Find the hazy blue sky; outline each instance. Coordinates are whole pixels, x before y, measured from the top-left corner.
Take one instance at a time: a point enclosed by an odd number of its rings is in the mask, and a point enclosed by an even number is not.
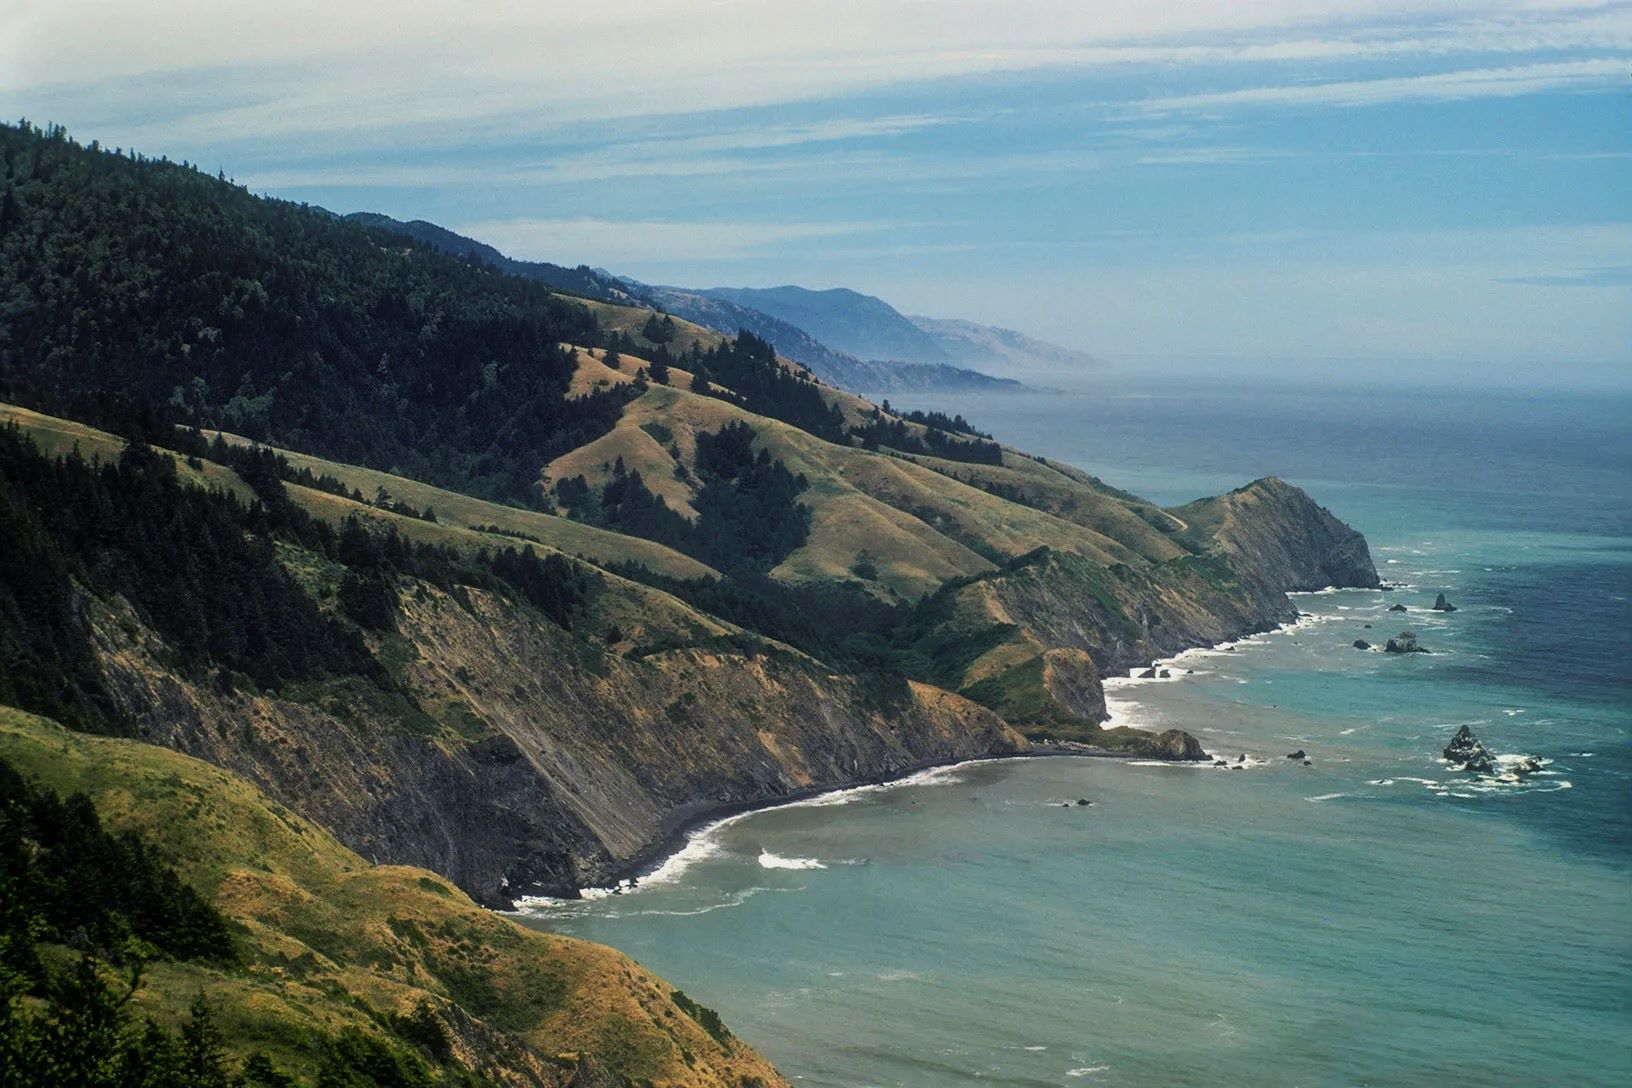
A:
[[[344,0],[249,5],[191,0],[0,0],[0,108],[113,144],[223,168],[255,189],[344,211],[367,209],[442,222],[524,257],[600,265],[651,281],[698,285],[845,285],[879,295],[905,310],[1005,324],[1112,357],[1314,360],[1315,370],[1516,375],[1554,382],[1632,373],[1632,3],[1481,2],[927,2],[355,3]]]

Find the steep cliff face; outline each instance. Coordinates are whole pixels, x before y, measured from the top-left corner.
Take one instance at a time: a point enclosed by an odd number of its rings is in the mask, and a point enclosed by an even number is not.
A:
[[[1329,586],[1370,588],[1381,584],[1364,536],[1315,503],[1305,492],[1275,477],[1258,480],[1225,496],[1203,500],[1173,512],[1177,517],[1194,519],[1199,525],[1210,526],[1218,547],[1231,557],[1238,572],[1280,592],[1317,590]]]
[[[585,565],[595,586],[569,632],[507,596],[397,577],[392,632],[369,634],[370,653],[391,677],[384,688],[357,675],[259,691],[175,667],[176,653],[121,598],[84,598],[99,661],[117,698],[146,739],[236,770],[370,859],[422,865],[447,875],[484,904],[605,882],[654,858],[688,822],[704,814],[892,776],[929,763],[1025,751],[1028,738],[1073,741],[1171,759],[1192,751],[1133,730],[1106,730],[1102,678],[1163,655],[1265,629],[1296,617],[1286,590],[1378,583],[1363,539],[1293,487],[1272,479],[1168,513],[1124,496],[1079,473],[1005,453],[1003,465],[934,465],[830,444],[754,417],[772,447],[819,481],[821,519],[856,527],[846,502],[871,502],[906,530],[889,553],[871,522],[820,560],[848,578],[859,554],[917,569],[901,583],[939,587],[923,606],[900,609],[887,648],[915,680],[843,670],[694,608],[661,591]],[[646,541],[598,530],[572,538],[577,523],[512,510],[310,458],[301,465],[440,509],[445,519],[430,523],[326,492],[291,485],[288,496],[331,524],[354,516],[437,546],[466,549],[513,543],[484,526],[598,548],[623,540],[625,557]],[[668,419],[672,447],[684,456],[694,413],[733,418],[738,409],[668,390],[632,408],[642,423]],[[282,560],[319,607],[334,615],[343,564],[285,544]],[[31,429],[94,454],[117,457],[120,443],[104,433],[23,415]],[[930,573],[937,543],[967,551],[974,571]],[[214,486],[244,487],[229,468],[199,461]]]
[[[1156,740],[1135,734],[1108,736],[1092,727],[1106,718],[1101,678],[1193,646],[1208,645],[1266,630],[1295,619],[1298,611],[1286,593],[1334,585],[1365,588],[1380,585],[1363,536],[1314,503],[1299,488],[1267,478],[1228,495],[1173,511],[1190,550],[1159,563],[1102,565],[1068,552],[1042,552],[972,580],[957,592],[946,622],[967,631],[1002,631],[991,647],[951,680],[951,686],[998,709],[1031,737],[1066,737],[1159,755],[1169,754]]]
[[[395,664],[401,693],[389,696],[348,680],[275,694],[222,693],[207,685],[190,683],[165,667],[166,647],[132,615],[93,604],[103,664],[118,697],[151,741],[232,769],[335,833],[347,845],[372,860],[420,865],[445,874],[483,903],[504,906],[520,894],[562,893],[615,878],[655,856],[690,819],[722,807],[751,805],[902,773],[931,763],[1024,751],[1026,744],[996,713],[928,685],[836,675],[790,651],[690,647],[631,657],[594,649],[506,600],[468,588],[455,597],[433,586],[410,584],[402,591],[399,633],[380,640],[379,657]]]

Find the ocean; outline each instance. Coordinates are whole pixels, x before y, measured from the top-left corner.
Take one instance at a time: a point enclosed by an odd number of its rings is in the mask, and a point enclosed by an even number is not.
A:
[[[1127,380],[1093,391],[896,397],[897,405],[960,412],[1004,441],[1069,462],[1167,505],[1277,474],[1367,534],[1380,572],[1397,590],[1300,594],[1298,625],[1174,661],[1171,680],[1109,682],[1113,724],[1189,729],[1231,769],[1055,757],[967,764],[736,818],[693,837],[681,854],[630,892],[530,907],[526,922],[618,946],[714,1009],[798,1084],[836,1088],[980,1085],[1626,1085],[1632,1081],[1632,397],[1388,390],[1311,391]],[[1539,755],[1545,770],[1514,784],[1473,780],[1438,757],[1464,723],[1500,756]],[[1434,652],[1400,657],[1354,649],[1355,638],[1379,644],[1408,627]],[[1442,591],[1460,611],[1426,611]]]

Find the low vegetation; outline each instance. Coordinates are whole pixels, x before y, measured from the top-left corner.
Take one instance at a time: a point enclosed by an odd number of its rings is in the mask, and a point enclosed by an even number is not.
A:
[[[73,734],[39,718],[0,708],[0,1083],[19,1086],[415,1088],[528,1084],[546,1088],[582,1083],[595,1070],[605,1083],[659,1083],[696,1088],[785,1083],[707,1011],[611,949],[528,930],[479,907],[432,873],[404,867],[374,867],[233,774],[141,742]]]

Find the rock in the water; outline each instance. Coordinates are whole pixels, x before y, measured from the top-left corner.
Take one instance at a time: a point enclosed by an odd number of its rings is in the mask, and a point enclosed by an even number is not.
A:
[[[1395,612],[1407,612],[1407,607],[1402,604],[1397,604],[1390,607],[1388,611]]]
[[[1077,807],[1086,807],[1091,806],[1093,802],[1084,798],[1079,798],[1076,802]]]
[[[1229,766],[1228,761],[1221,759],[1217,759],[1212,763],[1216,767],[1225,767]]]
[[[1294,752],[1287,754],[1286,759],[1301,760],[1306,758],[1306,751],[1299,749]]]
[[[1495,767],[1493,758],[1467,725],[1463,724],[1443,751],[1444,758],[1453,763],[1461,764],[1464,770],[1481,773],[1491,773]]]
[[[1157,678],[1158,673],[1156,669],[1153,667],[1145,670],[1138,675],[1138,678],[1143,679],[1148,679]]]
[[[1363,629],[1372,629],[1372,624],[1368,623],[1363,624]]]
[[[1426,653],[1430,652],[1418,642],[1416,634],[1412,631],[1406,630],[1387,640],[1385,647],[1385,652],[1402,654],[1409,653]]]
[[[1159,678],[1171,678],[1171,672],[1167,669],[1161,669],[1158,674]]]
[[[1308,759],[1304,759],[1302,762],[1302,766],[1312,766],[1312,760]]]
[[[1513,773],[1520,776],[1536,773],[1542,770],[1546,764],[1539,756],[1527,755],[1509,769]]]
[[[1430,610],[1445,612],[1454,612],[1458,610],[1456,607],[1448,602],[1443,592],[1440,592]]]
[[[1353,643],[1353,648],[1361,650],[1368,650],[1372,648],[1370,643],[1363,639],[1356,639]]]
[[[1202,761],[1208,757],[1197,739],[1186,731],[1177,729],[1170,729],[1159,734],[1153,738],[1148,754],[1154,758],[1175,761]]]

